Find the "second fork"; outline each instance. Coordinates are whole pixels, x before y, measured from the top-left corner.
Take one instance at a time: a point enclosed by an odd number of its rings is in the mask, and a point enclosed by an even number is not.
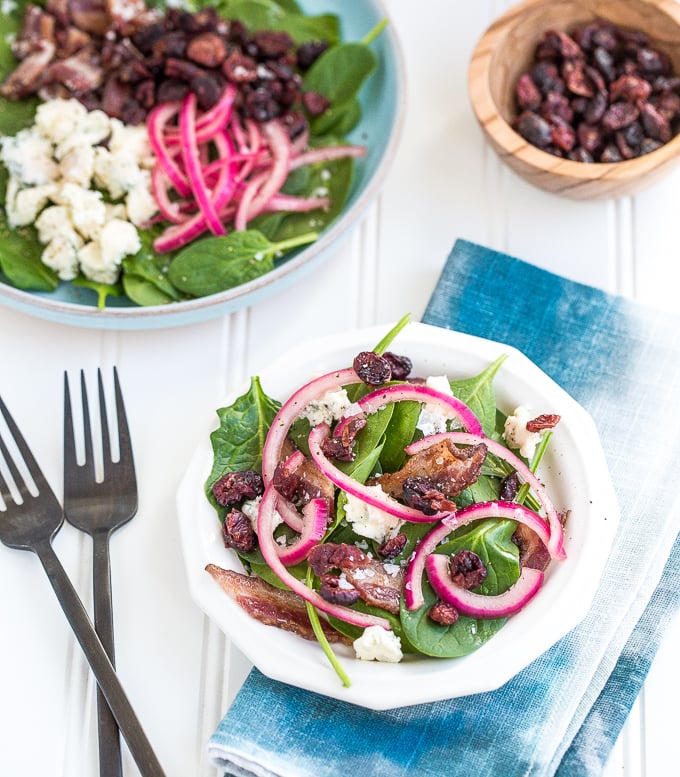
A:
[[[137,510],[137,485],[130,436],[117,372],[114,366],[114,391],[119,455],[115,462],[111,450],[111,438],[107,417],[105,395],[101,371],[97,374],[102,462],[102,478],[97,478],[94,452],[95,448],[84,371],[80,372],[80,385],[85,459],[81,465],[77,460],[74,423],[68,377],[64,374],[64,507],[66,518],[72,525],[91,536],[93,545],[93,591],[95,628],[113,664],[115,655],[109,543],[111,534],[135,515]],[[99,688],[97,694],[100,777],[122,777],[122,766],[118,727]]]

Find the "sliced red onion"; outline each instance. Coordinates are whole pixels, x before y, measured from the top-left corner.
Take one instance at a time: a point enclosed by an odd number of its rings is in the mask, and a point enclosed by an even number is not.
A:
[[[413,401],[435,405],[458,418],[469,432],[479,435],[484,435],[480,422],[470,408],[464,403],[456,398],[443,393],[423,384],[394,384],[374,391],[361,398],[358,403],[362,410],[369,414],[373,413],[391,403],[402,401]]]
[[[431,523],[439,520],[443,514],[427,515],[421,511],[402,504],[397,501],[384,492],[378,491],[355,480],[333,465],[325,455],[322,449],[323,442],[327,439],[330,433],[330,429],[327,424],[322,423],[312,429],[308,439],[310,451],[312,458],[321,472],[339,488],[367,504],[405,521]]]
[[[311,149],[300,153],[292,159],[290,169],[296,169],[303,166],[349,157],[353,158],[364,157],[367,152],[366,146],[350,145],[338,145]]]
[[[498,618],[510,616],[522,609],[533,597],[542,585],[544,575],[541,571],[527,567],[522,568],[519,578],[506,592],[496,595],[483,595],[457,586],[451,578],[448,557],[434,553],[426,559],[426,569],[430,585],[442,600],[454,606],[460,613],[476,618]]]
[[[282,582],[294,592],[319,610],[350,624],[364,628],[375,625],[388,629],[390,625],[387,619],[359,612],[343,606],[329,603],[315,591],[307,586],[304,582],[294,577],[286,568],[279,556],[279,547],[274,539],[276,492],[270,484],[266,489],[259,507],[257,522],[257,530],[259,546],[266,563]]]
[[[328,373],[309,382],[294,392],[291,396],[280,408],[271,425],[263,446],[262,461],[262,474],[265,485],[271,481],[277,465],[281,458],[281,451],[290,428],[310,402],[320,399],[329,391],[353,384],[361,382],[353,369],[349,368]]]
[[[164,140],[164,129],[168,122],[179,112],[180,106],[175,103],[164,103],[158,105],[150,112],[147,122],[147,128],[150,144],[157,159],[157,164],[160,164],[180,196],[187,197],[191,194],[188,179],[176,164]]]
[[[483,442],[491,453],[510,464],[517,472],[521,480],[529,484],[545,511],[550,529],[550,539],[545,543],[552,558],[559,560],[566,558],[566,553],[563,546],[564,536],[562,523],[556,510],[544,487],[523,461],[502,444],[487,437],[482,438],[474,434],[459,432],[446,432],[425,437],[407,446],[404,450],[408,455],[412,455],[444,439],[449,439],[453,442],[465,445],[473,445]]]
[[[405,575],[404,597],[408,610],[416,610],[424,604],[422,588],[422,578],[427,558],[448,535],[458,528],[474,521],[489,518],[513,520],[526,525],[536,533],[541,541],[547,546],[550,536],[546,523],[535,513],[522,505],[516,503],[500,501],[491,501],[471,505],[453,514],[447,514],[441,519],[441,523],[433,528],[418,544],[408,564]]]
[[[279,193],[272,196],[262,212],[288,211],[293,212],[305,212],[316,209],[323,208],[328,208],[331,200],[327,197],[300,197]]]
[[[321,498],[311,500],[302,510],[304,516],[300,535],[289,546],[278,546],[279,559],[286,566],[294,565],[304,560],[312,548],[322,540],[328,524],[330,514],[328,500]],[[277,512],[281,513],[279,506],[282,500],[277,498]]]
[[[272,152],[273,158],[272,164],[268,171],[267,179],[259,190],[249,206],[247,213],[247,222],[256,217],[266,206],[272,196],[278,192],[284,184],[289,173],[291,158],[291,146],[288,134],[284,126],[278,120],[271,120],[264,125],[264,132]]]
[[[211,232],[216,235],[223,235],[226,231],[219,219],[215,204],[205,183],[196,134],[196,111],[197,99],[194,93],[190,92],[184,100],[180,113],[180,129],[182,140],[182,154],[186,171],[192,191],[198,203],[200,209]]]

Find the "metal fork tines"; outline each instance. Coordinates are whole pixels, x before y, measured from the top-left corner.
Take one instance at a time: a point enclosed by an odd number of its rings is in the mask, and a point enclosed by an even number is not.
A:
[[[113,664],[115,665],[113,616],[109,544],[111,534],[134,516],[137,510],[137,487],[130,435],[117,371],[114,367],[114,399],[119,454],[114,462],[112,451],[102,374],[98,369],[99,426],[101,443],[102,475],[98,480],[95,458],[96,441],[93,436],[84,371],[80,372],[80,379],[84,448],[84,462],[80,465],[77,460],[74,421],[67,373],[64,377],[64,507],[66,518],[72,525],[91,536],[93,544],[93,591],[95,628]],[[101,777],[121,777],[122,771],[120,744],[117,726],[100,691],[97,698],[100,772]]]
[[[0,541],[11,548],[34,551],[40,560],[99,685],[127,743],[143,777],[164,777],[164,773],[114,670],[90,619],[52,546],[52,539],[63,523],[63,510],[4,403],[0,398],[0,417],[4,418],[9,434],[5,437],[0,429]]]

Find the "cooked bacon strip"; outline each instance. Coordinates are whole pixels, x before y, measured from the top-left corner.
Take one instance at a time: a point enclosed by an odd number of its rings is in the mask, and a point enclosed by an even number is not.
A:
[[[39,48],[24,58],[15,70],[11,72],[0,88],[0,94],[8,99],[15,100],[22,99],[35,93],[41,82],[41,78],[46,67],[54,55],[55,47],[53,43],[45,41],[40,43]]]
[[[214,564],[208,564],[205,569],[228,595],[238,603],[250,616],[267,625],[272,625],[312,641],[316,639],[309,621],[304,601],[291,591],[277,588],[259,578],[224,569]],[[329,642],[351,644],[351,640],[338,632],[321,619],[321,626]]]
[[[517,545],[520,551],[519,558],[520,567],[526,567],[544,571],[550,561],[550,555],[545,545],[534,531],[524,524],[518,523],[517,527],[512,537],[512,541]]]
[[[455,497],[477,480],[487,453],[487,448],[483,443],[465,448],[458,448],[449,440],[443,440],[413,455],[399,471],[392,473],[386,473],[376,478],[371,482],[380,484],[385,492],[398,499],[403,498],[403,483],[408,478],[429,478],[446,497]]]
[[[395,570],[396,574],[388,574],[383,564],[379,561],[372,559],[367,566],[345,571],[345,576],[348,582],[356,588],[362,600],[369,605],[379,607],[393,614],[398,614],[400,609],[400,601],[404,575],[401,569]]]

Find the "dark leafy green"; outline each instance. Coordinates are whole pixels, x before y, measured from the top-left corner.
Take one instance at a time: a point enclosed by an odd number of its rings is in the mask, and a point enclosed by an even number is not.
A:
[[[474,651],[490,639],[504,624],[506,619],[476,619],[461,615],[453,626],[444,626],[431,620],[427,613],[438,598],[425,580],[423,586],[425,604],[416,611],[408,611],[403,600],[400,615],[403,629],[410,642],[419,652],[436,657],[461,657]],[[478,554],[487,568],[487,578],[477,592],[492,596],[507,590],[519,577],[518,549],[511,539],[516,523],[509,521],[486,520],[458,530],[449,541],[439,547],[436,552],[450,554],[466,548]]]
[[[51,292],[57,288],[59,281],[55,272],[42,263],[41,258],[43,247],[38,240],[36,230],[31,227],[25,227],[10,229],[7,225],[3,212],[0,222],[0,269],[2,273],[13,286],[22,289]]]
[[[469,406],[480,421],[484,431],[488,435],[492,435],[495,429],[496,421],[496,402],[493,387],[493,380],[500,367],[508,356],[502,355],[479,374],[470,378],[451,381],[451,388],[455,396]]]
[[[313,241],[317,238],[317,233],[307,233],[291,239],[272,243],[259,232],[253,229],[240,232],[233,232],[225,236],[205,238],[191,244],[178,253],[169,266],[168,277],[172,284],[182,292],[198,297],[221,292],[255,279],[273,269],[275,255]]]
[[[215,502],[211,489],[216,480],[225,473],[249,469],[260,470],[263,445],[268,431],[273,420],[281,404],[267,396],[263,391],[258,377],[252,377],[248,392],[236,399],[232,405],[218,410],[219,428],[212,432],[210,437],[214,455],[212,469],[206,484],[206,493],[209,499],[220,515],[224,516],[224,510]]]

